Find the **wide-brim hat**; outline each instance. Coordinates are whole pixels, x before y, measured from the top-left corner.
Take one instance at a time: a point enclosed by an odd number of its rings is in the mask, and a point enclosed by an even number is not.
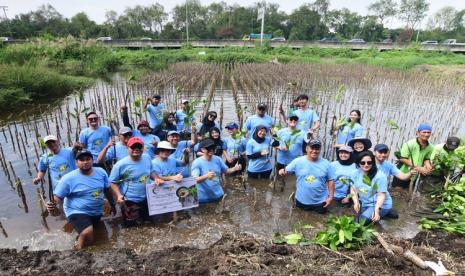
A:
[[[155,153],[158,154],[160,149],[168,150],[172,151],[170,152],[172,153],[176,151],[176,147],[175,149],[168,141],[160,141],[162,142],[158,143],[156,150],[155,148]]]
[[[370,139],[362,137],[358,137],[358,138],[351,139],[347,144],[349,146],[353,148],[354,148],[354,144],[357,142],[364,144],[364,150],[367,150],[372,147],[372,143]]]

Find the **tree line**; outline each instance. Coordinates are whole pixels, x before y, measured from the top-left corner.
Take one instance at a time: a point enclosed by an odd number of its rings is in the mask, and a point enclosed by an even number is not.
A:
[[[260,24],[257,20],[257,11],[263,4],[259,3],[249,6],[229,5],[224,2],[215,2],[208,5],[202,5],[199,0],[188,0],[176,6],[169,13],[158,3],[146,6],[138,5],[126,8],[121,15],[114,11],[107,11],[103,24],[98,24],[89,18],[85,12],[80,12],[70,18],[66,18],[49,4],[40,6],[37,10],[17,15],[13,18],[0,21],[0,36],[22,39],[36,37],[59,37],[70,36],[85,39],[107,36],[117,39],[149,37],[155,39],[186,39],[187,29],[190,39],[240,39],[246,34],[260,32]],[[304,4],[288,14],[280,10],[278,4],[267,2],[265,12],[265,32],[277,37],[284,37],[289,40],[316,40],[326,37],[335,37],[340,40],[358,38],[375,42],[390,38],[394,41],[405,42],[416,40],[440,40],[452,38],[465,42],[465,10],[458,10],[450,6],[440,9],[429,18],[426,29],[417,33],[421,21],[426,18],[429,7],[427,0],[376,0],[368,6],[369,15],[361,15],[346,8],[336,9],[329,9],[330,0],[316,0],[313,2]],[[404,28],[389,28],[394,21],[403,23]]]

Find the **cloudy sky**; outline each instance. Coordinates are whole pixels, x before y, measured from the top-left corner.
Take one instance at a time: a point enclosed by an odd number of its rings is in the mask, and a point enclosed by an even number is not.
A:
[[[157,1],[143,0],[50,0],[0,0],[0,6],[8,6],[7,14],[10,18],[20,13],[25,13],[37,9],[40,5],[48,3],[55,7],[58,11],[66,17],[71,17],[75,14],[82,11],[86,12],[92,20],[101,23],[105,20],[105,12],[109,10],[113,10],[119,13],[123,12],[125,8],[129,6],[142,5],[149,5],[157,2],[164,6],[166,11],[170,11],[175,5],[184,3],[186,0],[161,0]],[[332,9],[338,9],[344,7],[362,14],[368,13],[366,7],[376,0],[330,0]],[[452,6],[459,10],[465,8],[465,0],[428,0],[430,7],[429,13],[430,15],[439,9],[447,5]],[[305,3],[313,2],[314,1],[291,0],[286,0],[283,5],[281,1],[266,1],[268,2],[279,3],[282,10],[288,13]],[[236,0],[223,0],[229,4],[237,4],[245,6],[251,5],[258,1]],[[208,0],[200,0],[203,5],[220,1]]]

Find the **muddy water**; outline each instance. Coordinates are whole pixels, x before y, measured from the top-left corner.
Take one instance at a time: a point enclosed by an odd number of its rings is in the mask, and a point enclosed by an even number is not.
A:
[[[316,231],[322,228],[327,216],[304,212],[294,207],[291,195],[295,188],[294,176],[288,176],[283,191],[279,187],[274,190],[269,180],[255,181],[248,180],[245,188],[237,177],[227,177],[224,184],[226,196],[223,203],[208,204],[199,208],[180,213],[177,221],[173,221],[171,216],[163,216],[141,227],[126,229],[120,227],[120,218],[105,217],[97,239],[97,246],[92,250],[99,250],[117,248],[133,248],[141,251],[158,249],[172,246],[176,244],[193,246],[203,248],[214,242],[226,231],[236,231],[245,232],[267,240],[276,232],[290,232],[298,223],[314,225]],[[20,248],[27,245],[30,249],[69,249],[73,247],[75,235],[62,231],[65,221],[55,218],[47,217],[48,231],[42,225],[37,203],[36,186],[31,184],[36,172],[35,168],[37,161],[34,144],[40,154],[42,150],[37,144],[35,128],[40,136],[45,136],[47,128],[56,133],[57,125],[64,145],[68,146],[77,133],[76,120],[66,112],[73,112],[77,102],[75,97],[69,97],[57,104],[41,107],[38,112],[26,112],[12,124],[11,118],[6,118],[0,138],[5,160],[11,163],[16,175],[23,183],[29,209],[27,214],[14,188],[14,181],[9,180],[4,169],[0,186],[0,201],[3,205],[0,220],[8,236],[0,235],[0,247],[9,247]],[[371,97],[380,87],[374,87],[372,91],[350,86],[340,103],[335,103],[331,93],[315,90],[302,91],[317,96],[321,105],[315,106],[322,120],[322,129],[320,135],[327,145],[331,139],[328,135],[333,114],[347,114],[353,107],[361,109],[364,114],[370,113],[377,117],[376,121],[366,118],[361,123],[371,128],[371,138],[375,141],[384,141],[395,146],[413,135],[412,126],[421,121],[433,120],[437,125],[449,120],[445,127],[437,130],[433,138],[435,142],[441,141],[454,128],[458,129],[463,111],[457,108],[457,112],[439,115],[427,113],[423,102],[403,98],[392,99],[401,95],[390,95],[392,91],[381,97]],[[133,87],[129,89],[122,78],[116,78],[113,85],[100,82],[86,92],[84,102],[80,105],[99,110],[102,114],[104,122],[109,118],[117,118],[116,112],[123,103],[120,99],[130,91],[130,101],[139,96],[145,96],[155,92],[150,87]],[[405,193],[394,194],[395,206],[401,214],[401,219],[383,221],[380,230],[392,232],[399,236],[408,237],[415,235],[417,217],[411,216],[413,208],[406,205]],[[230,85],[226,82],[222,90],[218,85],[214,91],[210,109],[219,111],[223,105],[223,126],[230,121],[237,121],[235,102]],[[392,131],[379,121],[394,117],[401,125],[401,129]],[[254,104],[244,88],[238,91],[238,101],[244,106]],[[331,209],[332,214],[352,214],[351,209],[335,205]],[[206,95],[211,87],[206,87],[202,90],[185,96],[190,99]],[[454,99],[437,99],[437,105],[454,105]],[[199,106],[196,118],[200,118],[203,106]],[[332,156],[328,146],[324,156]],[[8,169],[10,179],[14,179],[12,170]],[[138,120],[137,115],[131,114],[133,122]],[[277,104],[270,112],[276,114]],[[407,102],[411,108],[407,109],[403,104]],[[29,164],[25,161],[27,152]],[[71,131],[69,140],[66,133]],[[85,119],[81,113],[81,122]],[[410,119],[402,120],[407,115]],[[163,91],[168,94],[174,91]]]

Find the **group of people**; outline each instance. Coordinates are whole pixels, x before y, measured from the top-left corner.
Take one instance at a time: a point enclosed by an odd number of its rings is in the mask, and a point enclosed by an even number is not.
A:
[[[149,218],[146,194],[146,185],[155,182],[158,186],[167,181],[181,182],[186,176],[196,178],[199,204],[220,201],[224,194],[221,182],[222,174],[247,174],[249,178],[262,179],[269,178],[273,170],[281,176],[296,174],[295,202],[297,207],[324,214],[335,200],[344,204],[352,204],[354,209],[366,223],[376,222],[386,216],[397,217],[388,188],[389,178],[394,177],[393,186],[405,188],[414,174],[428,175],[433,171],[431,156],[434,150],[429,140],[433,128],[427,124],[420,124],[417,129],[417,137],[405,143],[399,154],[400,168],[389,161],[390,149],[386,144],[378,144],[373,147],[371,141],[364,137],[364,127],[360,124],[361,114],[358,110],[351,111],[348,118],[339,124],[334,131],[333,145],[337,155],[336,161],[331,162],[321,157],[322,143],[316,136],[320,125],[318,114],[308,106],[308,97],[300,94],[287,114],[280,108],[280,117],[288,123],[286,127],[277,129],[274,119],[267,114],[267,106],[259,102],[255,114],[247,118],[242,130],[236,122],[226,123],[227,137],[222,137],[216,111],[209,111],[199,124],[187,115],[190,108],[188,100],[183,100],[180,109],[169,113],[158,94],[145,100],[148,121],[141,120],[135,129],[130,125],[127,108],[123,108],[121,113],[124,126],[119,127],[117,142],[113,137],[111,128],[102,124],[96,111],[86,114],[87,127],[81,131],[79,138],[73,148],[63,148],[55,135],[49,135],[43,138],[49,151],[40,158],[35,185],[43,180],[48,170],[53,188],[53,198],[46,204],[49,212],[62,208],[67,219],[79,234],[77,249],[92,244],[94,227],[101,219],[105,196],[111,207],[111,213],[116,215],[116,203],[120,206],[124,224],[129,227]],[[451,136],[439,150],[452,151],[460,145],[460,139]],[[276,163],[271,159],[274,150],[276,155]]]

